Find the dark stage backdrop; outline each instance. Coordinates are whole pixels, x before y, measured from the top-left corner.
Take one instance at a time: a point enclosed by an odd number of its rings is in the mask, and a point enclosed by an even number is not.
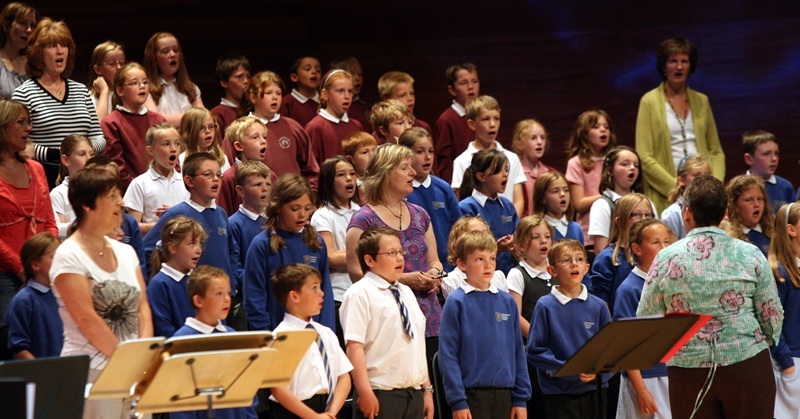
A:
[[[699,64],[688,84],[709,96],[727,158],[728,178],[746,170],[741,155],[741,132],[763,128],[776,134],[783,150],[779,173],[797,185],[800,181],[800,144],[796,138],[800,131],[800,4],[772,5],[766,2],[712,1],[610,1],[516,0],[487,2],[449,1],[206,1],[60,1],[31,2],[45,16],[67,20],[77,44],[76,80],[86,81],[90,54],[95,45],[110,38],[125,45],[128,59],[141,61],[146,40],[157,31],[172,31],[181,42],[190,74],[201,89],[204,102],[209,109],[219,103],[220,91],[214,77],[215,58],[224,53],[242,53],[250,59],[254,70],[272,69],[288,80],[288,68],[300,54],[318,55],[325,70],[332,59],[352,55],[360,59],[366,76],[362,97],[375,101],[377,80],[386,70],[408,71],[416,79],[417,116],[433,125],[439,114],[450,104],[443,70],[456,61],[471,60],[480,68],[481,92],[498,98],[502,108],[501,142],[508,145],[515,122],[530,117],[539,119],[550,132],[551,146],[544,161],[562,170],[566,164],[564,146],[577,116],[584,110],[601,107],[610,114],[621,144],[633,145],[639,97],[659,83],[654,52],[659,43],[670,36],[686,36],[699,47]]]

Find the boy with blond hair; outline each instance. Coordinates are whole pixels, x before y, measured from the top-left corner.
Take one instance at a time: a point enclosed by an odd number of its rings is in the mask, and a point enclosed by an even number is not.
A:
[[[582,346],[611,320],[609,311],[604,301],[589,293],[582,280],[589,267],[585,248],[577,240],[563,239],[554,243],[548,253],[548,273],[558,279],[559,285],[554,286],[549,294],[539,299],[534,309],[528,340],[527,355],[528,362],[537,370],[545,405],[545,418],[604,417],[605,406],[598,406],[594,374],[581,373],[577,376],[557,377],[553,375]],[[603,393],[606,392],[608,376],[603,376]]]
[[[519,313],[514,299],[506,292],[497,289],[492,283],[496,267],[497,245],[491,234],[483,231],[466,232],[455,241],[454,248],[458,268],[466,273],[466,282],[450,294],[444,307],[441,324],[439,344],[439,367],[443,377],[443,384],[447,402],[453,412],[453,418],[485,418],[494,417],[526,419],[527,415],[526,401],[531,397],[531,386],[519,323]]]
[[[271,408],[273,419],[302,417],[309,418],[324,412],[334,419],[350,393],[351,385],[349,374],[353,367],[342,349],[334,332],[327,327],[313,320],[313,316],[319,315],[323,298],[320,273],[313,267],[305,264],[288,264],[280,267],[274,272],[272,285],[276,298],[285,309],[284,320],[273,330],[276,332],[311,329],[318,333],[317,341],[309,347],[293,375],[289,387],[272,387]]]
[[[479,97],[480,87],[477,68],[472,62],[462,62],[449,66],[445,72],[448,85],[448,91],[454,99],[450,107],[443,112],[435,123],[433,135],[436,141],[436,159],[437,168],[436,173],[444,180],[450,182],[453,174],[453,163],[456,157],[460,155],[475,138],[475,133],[468,128],[465,107],[468,100]]]
[[[453,165],[452,180],[451,184],[457,195],[462,182],[464,173],[471,164],[472,158],[476,152],[487,149],[496,149],[502,152],[508,160],[509,167],[508,180],[503,196],[513,203],[520,217],[524,210],[524,196],[523,185],[527,179],[522,169],[521,163],[517,154],[509,150],[504,149],[496,139],[500,128],[500,105],[493,97],[484,95],[468,101],[465,108],[468,127],[475,135],[475,139],[469,143],[465,151],[455,159]]]
[[[745,173],[761,178],[765,183],[766,191],[772,205],[775,214],[783,204],[795,202],[795,192],[791,183],[786,179],[775,174],[779,163],[779,146],[775,135],[763,130],[745,132],[742,136],[744,162],[751,168]]]
[[[398,232],[387,227],[372,227],[363,232],[358,241],[356,253],[365,276],[349,288],[344,295],[340,311],[346,345],[347,355],[354,367],[352,374],[358,398],[357,405],[363,416],[371,418],[379,414],[383,417],[398,418],[433,418],[433,390],[428,375],[425,336],[425,318],[411,289],[398,281],[403,274],[404,252]]]
[[[390,71],[381,76],[378,82],[378,91],[382,100],[395,99],[405,104],[409,111],[413,114],[415,106],[415,100],[414,79],[407,73],[396,71]],[[426,122],[416,118],[415,117],[413,126],[423,128],[431,135],[433,134],[430,125]]]
[[[233,165],[224,172],[220,187],[219,195],[216,202],[229,216],[235,214],[242,202],[241,198],[236,192],[236,167],[243,162],[252,161],[264,161],[267,153],[267,127],[256,117],[241,117],[234,121],[225,132],[225,138],[235,153],[235,160]],[[274,182],[274,176],[268,180]]]
[[[387,143],[397,144],[400,135],[407,130],[413,127],[414,119],[413,114],[404,104],[397,100],[393,99],[388,99],[373,105],[370,117],[370,123],[374,130],[372,134],[380,145]]]

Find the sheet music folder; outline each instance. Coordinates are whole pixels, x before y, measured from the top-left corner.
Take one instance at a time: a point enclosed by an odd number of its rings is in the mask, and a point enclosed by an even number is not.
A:
[[[664,316],[642,317],[617,320],[609,323],[581,347],[554,375],[559,376],[576,375],[580,373],[602,374],[615,373],[621,370],[644,369],[651,369],[660,362],[666,362],[711,319],[710,315],[692,314],[669,314]]]

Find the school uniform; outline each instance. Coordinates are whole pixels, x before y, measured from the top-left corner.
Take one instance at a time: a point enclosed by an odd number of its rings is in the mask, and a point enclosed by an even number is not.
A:
[[[317,115],[319,108],[319,93],[316,91],[314,97],[307,97],[303,95],[296,89],[292,89],[291,93],[283,96],[280,109],[280,114],[296,121],[302,126],[306,126]]]
[[[235,332],[232,328],[225,326],[220,320],[216,326],[211,326],[199,321],[195,318],[189,316],[186,320],[184,325],[175,333],[175,337],[182,336],[205,335],[217,333]],[[258,400],[256,396],[253,405],[248,407],[219,409],[213,409],[213,417],[219,419],[257,419],[258,417],[254,407],[258,404]],[[169,413],[170,419],[204,419],[208,417],[208,410],[198,410],[200,411],[174,412]]]
[[[676,236],[678,240],[683,239],[686,235],[684,223],[682,217],[682,210],[681,208],[683,201],[681,196],[676,201],[667,207],[661,214],[661,222]]]
[[[572,221],[568,221],[565,215],[559,219],[546,215],[542,218],[554,229],[553,242],[564,239],[572,239],[578,241],[582,246],[584,243],[584,238],[583,231],[578,223]]]
[[[443,278],[440,288],[443,296],[446,298],[453,292],[462,286],[466,281],[466,273],[457,267],[448,273],[447,277]],[[508,289],[506,276],[501,270],[496,270],[493,275],[491,281],[491,285],[501,291],[508,292]]]
[[[142,223],[149,223],[157,222],[159,218],[156,213],[158,208],[164,205],[173,206],[188,199],[190,195],[184,184],[182,176],[177,170],[173,169],[171,177],[167,178],[159,173],[151,166],[147,171],[134,179],[128,187],[123,198],[126,208],[142,213]]]
[[[439,343],[439,367],[441,371],[446,400],[453,411],[469,408],[474,417],[509,417],[512,407],[525,407],[531,393],[531,386],[520,329],[517,305],[511,296],[491,286],[486,290],[478,290],[470,284],[466,283],[451,293],[443,312]]]
[[[421,184],[416,179],[412,181],[414,191],[406,197],[407,201],[422,207],[427,212],[431,219],[431,223],[438,249],[439,260],[443,263],[444,271],[451,271],[455,268],[447,262],[448,251],[447,247],[450,230],[455,222],[462,216],[461,211],[458,206],[458,201],[451,187],[441,179],[435,176],[429,175]]]
[[[162,92],[157,104],[158,112],[163,115],[174,115],[183,114],[194,106],[185,93],[179,91],[177,85],[177,78],[173,78],[169,83],[162,78],[159,78],[162,88]],[[195,84],[195,94],[197,98],[201,98],[201,91]],[[151,99],[152,95],[148,94]]]
[[[634,267],[627,260],[625,256],[625,249],[621,248],[617,256],[617,261],[618,265],[615,267],[612,261],[614,249],[614,245],[610,245],[598,254],[593,263],[589,271],[588,276],[592,286],[591,290],[593,294],[608,304],[609,311],[613,312],[615,303],[617,287],[626,279]]]
[[[671,418],[671,414],[669,398],[669,382],[667,376],[667,369],[665,363],[659,363],[653,368],[646,370],[639,370],[645,385],[653,397],[659,412],[646,415],[642,413],[638,405],[637,396],[629,379],[626,372],[622,371],[616,417],[621,419],[634,418]],[[637,265],[617,289],[613,316],[614,320],[624,318],[635,318],[643,287],[647,276],[647,272],[642,271]]]
[[[238,105],[222,97],[220,104],[211,109],[210,111],[218,126],[221,139],[225,137],[225,131],[230,124],[237,119],[238,115],[239,107]],[[236,154],[231,143],[226,139],[222,141],[222,147],[230,163],[234,162],[236,158]]]
[[[583,285],[580,295],[574,298],[567,297],[554,287],[550,293],[539,300],[535,306],[528,339],[527,356],[528,362],[538,369],[538,379],[545,397],[546,417],[564,418],[579,417],[599,417],[601,409],[605,410],[605,406],[597,406],[596,397],[596,382],[584,383],[574,376],[568,377],[556,377],[551,375],[557,370],[584,344],[604,326],[611,321],[610,314],[605,302],[590,294]],[[608,375],[602,375],[603,387],[607,386]]]
[[[430,125],[426,122],[422,120],[418,119],[415,118],[414,122],[412,126],[413,127],[417,127],[425,129],[426,132],[433,138],[434,133],[433,132]]]
[[[463,215],[480,215],[489,225],[495,239],[499,239],[507,235],[513,234],[519,221],[517,213],[513,203],[501,195],[492,199],[477,190],[473,190],[472,195],[459,202],[459,207]],[[497,259],[497,269],[507,274],[514,265],[514,259],[510,252],[499,252]]]
[[[743,232],[747,238],[748,241],[757,247],[763,253],[765,257],[768,257],[769,250],[771,239],[765,235],[762,231],[761,225],[757,224],[754,228],[750,229],[745,227],[742,227]]]
[[[8,348],[12,355],[27,349],[35,358],[60,356],[63,345],[63,325],[59,313],[58,304],[54,295],[50,288],[33,280],[29,279],[26,285],[12,299],[8,308],[5,321],[8,326]]]
[[[283,320],[285,311],[272,292],[272,272],[285,264],[302,263],[312,266],[320,272],[324,296],[322,310],[315,320],[331,329],[335,328],[334,301],[330,277],[326,246],[321,236],[317,233],[317,238],[321,244],[320,250],[313,250],[306,245],[302,232],[296,233],[278,229],[276,230],[264,230],[253,239],[247,252],[244,273],[243,304],[251,330],[272,330]],[[287,245],[275,252],[270,249],[270,237],[278,234]]]
[[[145,136],[149,128],[166,120],[163,116],[155,112],[148,112],[147,108],[143,106],[138,112],[134,112],[123,106],[119,105],[100,122],[101,129],[106,140],[106,147],[103,153],[118,165],[120,176],[126,189],[133,179],[142,174],[148,169],[151,158],[146,152]]]
[[[229,277],[231,281],[232,295],[236,295],[241,289],[243,271],[239,262],[239,251],[231,234],[227,214],[213,202],[207,208],[189,199],[172,207],[164,213],[157,223],[144,238],[144,249],[149,273],[149,261],[156,244],[161,238],[161,231],[165,223],[176,216],[183,215],[198,222],[202,225],[207,237],[198,265],[210,265],[222,269]]]
[[[347,228],[353,216],[361,207],[357,203],[350,201],[350,208],[343,208],[335,207],[330,204],[326,204],[315,211],[311,218],[311,225],[319,232],[327,232],[331,234],[336,252],[345,250],[345,245]],[[341,302],[346,291],[352,284],[349,274],[346,268],[330,268],[330,274],[331,282],[335,301]]]
[[[337,338],[333,331],[325,326],[312,320],[308,322],[287,312],[280,324],[274,329],[275,333],[300,330],[312,329],[318,333],[318,339],[322,343],[312,343],[308,348],[294,373],[288,386],[288,390],[296,397],[318,413],[324,412],[328,400],[333,397],[332,391],[336,388],[339,376],[349,373],[353,368],[352,364],[340,346]],[[280,405],[274,397],[270,396],[273,418],[291,418],[296,416]],[[327,359],[328,368],[330,372],[330,382],[323,358],[323,350]],[[351,379],[348,375],[346,379]]]
[[[237,243],[239,250],[239,259],[241,266],[244,266],[247,253],[253,239],[259,234],[265,230],[266,218],[261,214],[254,213],[240,205],[238,211],[229,217],[229,223],[234,242]]]
[[[343,114],[341,119],[331,114],[323,108],[305,127],[309,137],[311,152],[314,156],[317,162],[323,162],[328,158],[344,154],[342,146],[342,141],[352,133],[358,131],[363,131],[362,125],[357,121],[350,118],[347,113]]]
[[[143,277],[144,275],[146,264],[143,241],[143,237],[138,222],[133,217],[126,213],[122,213],[121,229],[123,232],[123,236],[120,241],[131,246],[134,250],[137,256]]]
[[[154,336],[172,337],[185,323],[187,318],[193,317],[195,313],[194,308],[189,299],[187,289],[187,282],[191,271],[184,275],[164,262],[161,268],[148,283],[146,291],[152,314],[152,319],[154,330]]]
[[[371,105],[358,96],[354,96],[352,100],[351,104],[348,110],[348,114],[355,120],[361,123],[362,127],[366,128],[371,126],[369,119],[369,117],[371,110]]]
[[[611,237],[611,227],[613,224],[613,219],[614,208],[622,196],[607,188],[602,194],[600,199],[595,200],[590,209],[588,235],[591,236],[599,236],[607,238]],[[612,206],[608,201],[610,200],[614,205]]]
[[[795,193],[793,185],[785,178],[773,174],[769,178],[764,180],[766,192],[772,207],[773,213],[777,213],[781,206],[785,204],[795,202]],[[750,170],[746,170],[746,174],[751,175]]]
[[[453,100],[452,104],[440,115],[435,124],[433,134],[435,151],[436,173],[439,177],[448,182],[452,181],[453,171],[453,163],[457,156],[459,156],[475,138],[475,132],[468,127],[464,106]]]
[[[69,227],[76,218],[74,211],[68,199],[68,192],[69,178],[68,176],[61,180],[61,183],[50,191],[50,196],[52,208],[58,230],[58,234],[59,238],[64,239],[68,236]],[[61,222],[57,214],[63,214],[66,220],[65,222]]]
[[[353,284],[345,294],[340,311],[346,340],[365,344],[366,366],[369,383],[381,406],[381,416],[385,415],[390,418],[423,417],[423,398],[421,386],[428,380],[425,337],[425,317],[421,310],[411,289],[403,284],[395,283],[399,299],[407,310],[408,327],[413,338],[406,333],[397,300],[394,295],[389,282],[372,272],[367,272],[361,280]]]
[[[519,158],[516,154],[503,148],[499,141],[494,142],[496,150],[500,151],[507,157],[509,168],[508,179],[506,188],[502,194],[506,198],[513,203],[514,201],[514,187],[518,184],[524,184],[526,180]],[[471,141],[464,152],[456,158],[453,164],[452,179],[451,185],[453,189],[458,189],[462,186],[464,172],[470,167],[472,161],[473,155],[479,151]]]
[[[290,118],[277,113],[269,120],[257,118],[267,126],[267,153],[263,161],[277,177],[286,173],[297,174],[307,178],[315,190],[321,162],[317,160],[311,152],[310,139],[308,134],[301,124]],[[251,112],[250,116],[255,117]]]
[[[778,418],[793,418],[800,417],[800,400],[796,397],[800,389],[800,332],[800,328],[786,326],[800,324],[800,288],[796,287],[789,276],[783,264],[778,263],[778,275],[785,280],[781,282],[776,282],[779,298],[784,310],[784,316],[782,332],[778,343],[770,347],[777,387],[774,416]],[[783,370],[795,366],[795,373],[787,375],[782,374]],[[800,259],[796,259],[796,263],[800,267]]]

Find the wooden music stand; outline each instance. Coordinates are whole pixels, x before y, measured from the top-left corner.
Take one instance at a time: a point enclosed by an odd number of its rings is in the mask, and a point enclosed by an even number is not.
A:
[[[157,338],[125,342],[116,349],[107,366],[91,390],[88,398],[121,398],[135,396],[134,409],[137,413],[171,412],[207,409],[211,418],[215,408],[230,408],[251,406],[258,388],[288,385],[298,364],[318,335],[312,330],[277,332],[252,332],[226,333],[179,337],[169,339]]]

